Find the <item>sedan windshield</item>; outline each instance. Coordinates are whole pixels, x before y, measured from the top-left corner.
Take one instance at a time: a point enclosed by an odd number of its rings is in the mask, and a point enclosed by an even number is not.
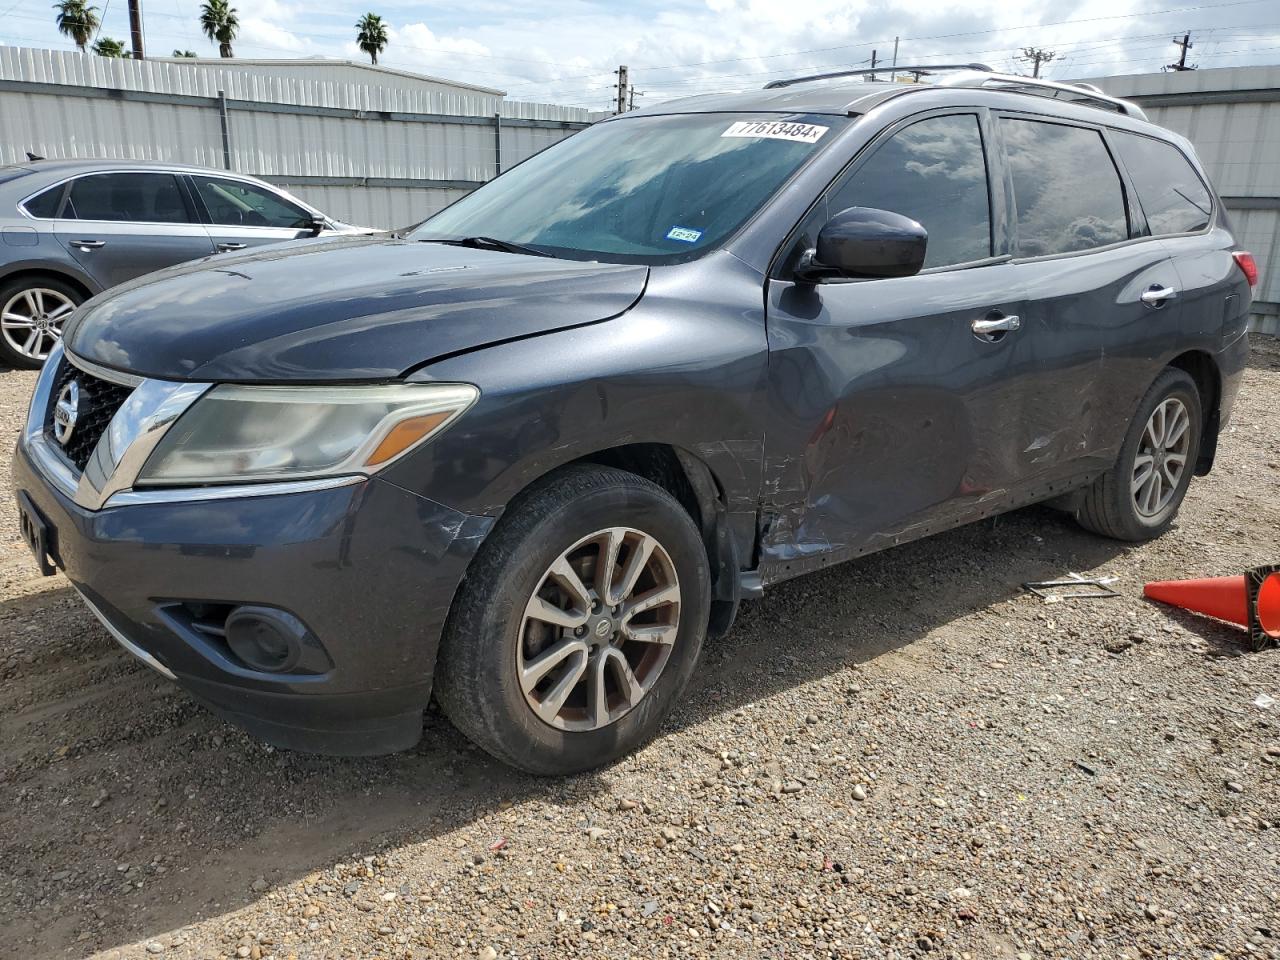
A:
[[[527,160],[421,224],[409,235],[417,240],[507,242],[559,257],[659,264],[692,259],[723,242],[846,124],[848,118],[822,115],[754,115],[709,113],[626,118],[597,124]]]

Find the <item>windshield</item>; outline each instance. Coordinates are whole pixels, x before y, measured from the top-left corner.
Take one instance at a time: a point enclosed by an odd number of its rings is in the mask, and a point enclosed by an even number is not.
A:
[[[839,116],[708,114],[633,117],[597,124],[527,160],[421,224],[409,236],[419,240],[454,240],[479,237],[521,244],[552,255],[570,258],[660,264],[692,259],[723,242],[761,206],[803,164],[831,141],[848,120]]]

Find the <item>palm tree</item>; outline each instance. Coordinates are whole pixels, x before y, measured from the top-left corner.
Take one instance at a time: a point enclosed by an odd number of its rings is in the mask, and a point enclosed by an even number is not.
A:
[[[237,36],[239,25],[237,11],[229,5],[229,0],[207,0],[201,5],[200,20],[202,29],[209,40],[219,44],[219,51],[222,58],[233,58],[232,43]]]
[[[116,59],[124,58],[126,53],[123,41],[118,40],[108,37],[101,37],[92,45],[91,52],[97,56]]]
[[[193,51],[177,49],[175,48],[172,53],[172,57],[177,58],[197,58],[198,54]]]
[[[370,55],[372,63],[376,66],[378,55],[386,46],[389,41],[387,27],[380,16],[370,12],[365,14],[355,25],[358,31],[357,44],[362,51]]]
[[[79,49],[83,52],[100,23],[97,6],[86,6],[85,0],[62,0],[52,6],[58,12],[56,21],[59,32],[73,39]]]

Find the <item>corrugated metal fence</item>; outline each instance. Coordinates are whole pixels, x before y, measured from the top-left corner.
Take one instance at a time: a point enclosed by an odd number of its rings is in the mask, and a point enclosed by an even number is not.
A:
[[[28,150],[49,158],[90,157],[148,159],[226,168],[278,183],[340,220],[381,227],[398,227],[419,221],[511,165],[589,125],[591,117],[586,110],[543,104],[507,103],[499,92],[424,78],[394,83],[356,81],[365,75],[381,82],[379,73],[351,65],[303,64],[298,76],[280,76],[231,61],[225,66],[158,61],[111,60],[77,53],[0,47],[0,164],[23,161]]]

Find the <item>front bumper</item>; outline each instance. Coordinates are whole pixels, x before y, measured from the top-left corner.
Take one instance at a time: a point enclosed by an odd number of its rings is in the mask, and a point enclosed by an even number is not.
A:
[[[418,741],[441,633],[455,590],[493,519],[465,515],[374,477],[324,489],[261,495],[246,487],[239,496],[205,500],[137,502],[92,511],[77,504],[37,468],[24,441],[14,457],[14,491],[24,491],[50,529],[49,555],[117,638],[136,654],[152,660],[199,700],[271,744],[311,752],[353,755],[384,753],[406,748]],[[264,673],[253,669],[164,613],[176,602],[237,605],[258,604],[283,609],[302,621],[328,653],[328,670],[303,674]]]

